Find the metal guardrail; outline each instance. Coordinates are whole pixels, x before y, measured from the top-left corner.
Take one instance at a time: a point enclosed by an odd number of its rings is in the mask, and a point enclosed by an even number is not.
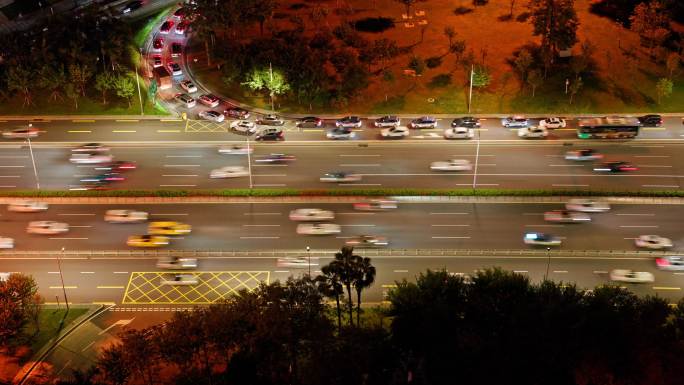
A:
[[[223,250],[70,250],[62,252],[57,250],[53,251],[0,251],[0,259],[7,258],[23,257],[39,259],[50,259],[59,257],[65,259],[138,258],[152,258],[172,256],[202,258],[264,258],[301,257],[332,258],[339,250],[335,249],[327,250],[313,250],[308,253],[304,250],[290,249],[254,250],[249,251],[231,250],[227,251]],[[570,250],[554,249],[550,250],[542,249],[358,249],[354,252],[364,256],[385,258],[400,257],[476,257],[495,258],[502,257],[575,258],[652,258],[661,256],[677,254],[677,251],[604,250]]]

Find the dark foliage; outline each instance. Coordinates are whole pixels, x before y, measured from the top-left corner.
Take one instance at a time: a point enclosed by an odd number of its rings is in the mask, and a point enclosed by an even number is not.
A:
[[[355,30],[363,32],[378,33],[383,32],[391,28],[394,28],[394,22],[392,19],[384,17],[369,17],[354,21]]]
[[[601,0],[591,4],[590,10],[595,14],[609,18],[619,23],[628,28],[630,23],[629,18],[637,5],[643,2],[649,3],[644,0]],[[661,0],[673,20],[684,24],[684,2],[680,0]]]

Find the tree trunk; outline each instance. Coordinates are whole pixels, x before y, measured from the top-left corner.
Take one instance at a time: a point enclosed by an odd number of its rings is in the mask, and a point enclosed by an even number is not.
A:
[[[341,332],[341,312],[340,299],[339,294],[335,294],[337,312],[338,324],[338,333]]]
[[[513,9],[515,4],[515,0],[510,0],[510,5],[509,18],[512,18],[513,16]]]
[[[351,286],[350,284],[346,284],[346,289],[348,296],[348,305],[349,321],[349,325],[353,327],[353,306],[351,292]]]
[[[106,90],[104,90],[102,91],[103,101],[103,105],[106,105],[107,104],[106,99]]]

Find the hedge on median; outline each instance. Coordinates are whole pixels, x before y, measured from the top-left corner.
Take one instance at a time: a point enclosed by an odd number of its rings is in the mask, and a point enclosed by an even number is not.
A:
[[[120,190],[86,191],[29,190],[11,191],[0,191],[0,197],[164,197],[257,197],[300,196],[531,196],[606,196],[629,197],[684,197],[684,190],[633,191],[613,190],[575,190],[541,189],[432,189],[406,188],[375,188],[373,189],[220,189],[176,190]]]

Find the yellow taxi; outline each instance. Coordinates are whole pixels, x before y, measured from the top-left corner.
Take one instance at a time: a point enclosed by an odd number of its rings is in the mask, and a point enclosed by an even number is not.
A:
[[[169,244],[169,238],[164,236],[152,235],[133,235],[128,237],[127,242],[127,246],[138,247],[158,247],[165,246]]]
[[[163,222],[153,222],[149,223],[148,230],[148,234],[155,235],[162,235],[166,236],[183,235],[191,233],[191,225],[177,222],[167,221]]]

